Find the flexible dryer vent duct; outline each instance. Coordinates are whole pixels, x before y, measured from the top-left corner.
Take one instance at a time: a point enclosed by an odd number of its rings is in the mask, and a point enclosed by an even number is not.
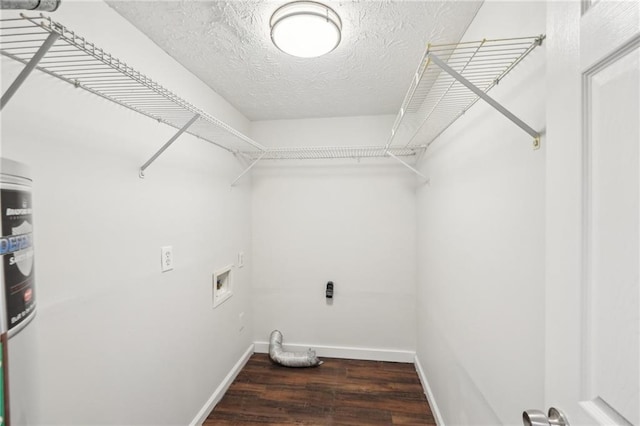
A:
[[[0,9],[32,10],[37,10],[51,12],[57,10],[62,0],[0,0]]]
[[[271,360],[281,365],[288,367],[309,367],[321,365],[323,363],[317,357],[315,351],[309,349],[308,351],[300,352],[287,352],[282,349],[282,345],[283,337],[281,332],[275,329],[271,334],[270,338],[269,353]]]

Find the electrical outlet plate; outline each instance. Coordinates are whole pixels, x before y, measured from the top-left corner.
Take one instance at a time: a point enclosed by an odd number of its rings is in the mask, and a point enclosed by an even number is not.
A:
[[[165,272],[173,270],[173,265],[174,261],[173,257],[172,246],[162,246],[161,249],[161,272]]]
[[[237,264],[238,268],[242,268],[244,265],[244,252],[240,252],[238,253],[238,257]]]

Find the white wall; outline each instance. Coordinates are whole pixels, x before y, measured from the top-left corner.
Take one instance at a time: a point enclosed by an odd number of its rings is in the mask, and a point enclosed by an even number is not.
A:
[[[33,171],[33,184],[38,315],[32,325],[10,342],[10,359],[32,367],[33,394],[12,393],[14,424],[90,425],[95,424],[189,424],[250,344],[253,334],[250,328],[240,333],[238,315],[243,312],[250,316],[250,256],[244,268],[236,270],[234,297],[212,310],[211,272],[236,260],[238,250],[250,251],[250,181],[232,189],[228,184],[243,170],[232,155],[208,143],[185,134],[150,167],[144,180],[138,179],[138,169],[176,130],[36,71],[2,112],[2,156],[28,164]],[[132,27],[102,2],[65,2],[53,17],[145,73],[202,109],[247,132],[249,121]],[[167,273],[160,273],[160,246],[173,245],[176,269]],[[2,81],[5,88],[22,67],[2,58]],[[19,350],[27,337],[33,338],[34,353],[24,353]]]
[[[544,179],[545,139],[540,151],[531,150],[532,138],[485,104],[480,102],[471,109],[431,146],[420,169],[431,178],[431,185],[420,189],[418,195],[418,263],[419,267],[418,328],[418,358],[424,370],[445,425],[474,425],[521,424],[521,412],[528,408],[543,408],[544,373]],[[534,128],[542,131],[545,126],[545,52],[543,46],[526,59],[489,94]],[[488,1],[483,6],[463,39],[470,40],[537,35],[545,32],[545,5],[541,2],[504,2]]]
[[[364,161],[303,161],[266,163],[256,167],[253,176],[252,215],[254,337],[256,341],[267,341],[272,330],[279,329],[284,334],[284,343],[320,347],[319,355],[362,357],[379,356],[381,351],[414,351],[416,327],[415,300],[416,261],[415,177],[401,165]],[[258,140],[270,146],[305,145],[382,145],[393,122],[394,116],[375,116],[254,122],[250,133]],[[335,282],[335,294],[332,304],[327,303],[324,292],[327,281]]]

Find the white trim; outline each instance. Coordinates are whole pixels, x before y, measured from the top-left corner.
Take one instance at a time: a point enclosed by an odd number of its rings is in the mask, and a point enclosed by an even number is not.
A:
[[[413,363],[415,355],[415,351],[364,348],[352,347],[324,346],[305,344],[284,344],[284,349],[288,351],[305,351],[310,348],[316,351],[316,355],[321,357],[366,360],[396,362]],[[268,353],[269,343],[260,341],[254,343],[256,353]]]
[[[417,354],[414,359],[414,364],[423,388],[436,423],[439,426],[445,426],[442,416],[436,403],[436,401],[428,382],[423,369],[417,356]]]
[[[604,400],[599,397],[597,397],[589,401],[580,401],[578,404],[594,419],[600,424],[604,425],[625,426],[631,426],[633,425]]]
[[[201,426],[215,407],[220,401],[228,389],[254,352],[254,346],[252,343],[247,350],[233,367],[221,383],[215,390],[211,396],[191,422],[189,426]]]

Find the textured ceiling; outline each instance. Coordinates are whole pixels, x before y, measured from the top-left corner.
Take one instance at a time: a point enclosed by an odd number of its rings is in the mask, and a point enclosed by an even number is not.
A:
[[[270,41],[269,17],[285,1],[167,1],[107,0],[108,4],[183,65],[226,99],[251,120],[281,119],[386,114],[396,114],[427,43],[445,43],[458,41],[480,7],[480,1],[326,1],[341,17],[343,24],[343,41],[334,51],[320,58],[303,59],[281,53]]]

